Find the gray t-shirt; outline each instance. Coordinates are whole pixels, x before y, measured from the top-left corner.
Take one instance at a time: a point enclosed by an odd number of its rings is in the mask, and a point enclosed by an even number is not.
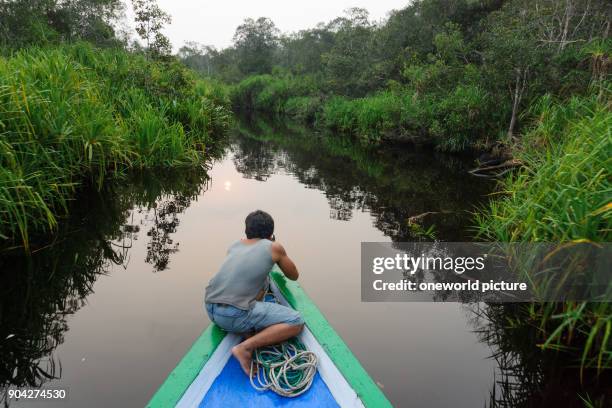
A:
[[[219,270],[211,280],[206,288],[205,302],[227,304],[244,310],[248,310],[262,289],[267,285],[268,275],[274,264],[271,252],[272,241],[265,239],[261,239],[253,244],[245,244],[241,241],[236,242],[229,247],[227,255]]]

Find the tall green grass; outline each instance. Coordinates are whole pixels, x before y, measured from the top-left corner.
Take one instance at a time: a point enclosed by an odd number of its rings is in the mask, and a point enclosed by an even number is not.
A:
[[[55,228],[59,217],[66,213],[69,201],[80,184],[84,182],[100,185],[108,175],[132,167],[157,167],[199,164],[208,146],[214,142],[213,135],[228,125],[227,96],[222,96],[223,92],[210,89],[215,85],[198,82],[191,72],[177,62],[154,62],[118,49],[100,50],[84,43],[54,48],[35,48],[23,50],[0,60],[0,239],[29,248],[32,233],[47,233]]]
[[[231,99],[234,110],[249,113],[255,112],[287,117],[302,123],[326,127],[336,132],[351,136],[365,144],[376,144],[384,140],[408,140],[431,144],[443,151],[457,152],[486,146],[492,129],[498,129],[500,119],[488,93],[479,86],[471,84],[457,85],[451,92],[421,94],[409,87],[396,86],[362,98],[351,98],[340,96],[326,96],[312,78],[277,77],[270,75],[260,75],[246,78],[232,88]]]
[[[563,242],[574,240],[607,241],[611,239],[611,208],[612,187],[610,176],[612,165],[612,115],[607,104],[601,103],[594,98],[573,98],[563,103],[554,103],[549,96],[544,96],[532,109],[536,125],[524,135],[520,147],[515,150],[515,155],[524,165],[524,169],[504,180],[502,190],[505,198],[491,202],[490,213],[479,216],[480,231],[482,235],[502,241],[515,241],[534,242],[538,241]]]
[[[382,92],[371,97],[352,99],[338,97],[332,98],[324,105],[322,117],[324,122],[327,127],[358,137],[362,141],[368,143],[377,143],[385,136],[389,137],[394,132],[400,132],[401,100],[400,96],[391,92]]]
[[[292,76],[277,77],[270,75],[255,75],[247,78],[231,88],[230,93],[233,110],[249,113],[257,112],[278,115],[300,116],[305,119],[312,119],[312,104],[308,103],[318,99],[320,92],[319,87],[313,78],[306,76],[297,78]],[[294,97],[301,99],[291,101]]]
[[[565,102],[556,102],[546,95],[534,105],[531,113],[535,118],[535,126],[524,135],[520,146],[516,148],[515,155],[526,167],[502,182],[501,189],[504,198],[495,200],[477,219],[481,236],[493,241],[534,242],[569,242],[574,241],[609,242],[611,237],[612,191],[610,172],[612,165],[612,117],[609,102],[598,100],[594,97],[573,98]],[[520,318],[512,319],[516,311],[507,314],[502,324],[511,332],[529,324],[537,334],[540,348],[547,351],[558,351],[567,355],[580,369],[595,368],[599,371],[612,368],[612,308],[610,303],[567,302],[563,303],[541,303],[521,305]]]

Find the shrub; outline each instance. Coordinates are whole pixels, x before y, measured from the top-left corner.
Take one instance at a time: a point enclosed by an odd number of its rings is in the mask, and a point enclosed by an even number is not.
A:
[[[515,153],[525,165],[524,170],[504,181],[504,189],[508,197],[491,204],[491,214],[479,218],[482,235],[504,241],[565,241],[585,239],[592,241],[609,241],[611,229],[609,199],[612,187],[609,173],[611,161],[610,156],[611,143],[612,115],[605,105],[597,102],[593,99],[574,98],[563,104],[552,103],[550,96],[545,96],[534,111],[536,125],[523,136],[525,147]]]
[[[68,202],[81,182],[90,181],[100,185],[107,175],[131,167],[154,167],[176,165],[192,165],[200,162],[205,148],[212,142],[212,132],[224,129],[229,118],[226,108],[213,102],[202,89],[205,85],[198,87],[192,73],[174,61],[154,62],[118,49],[99,50],[82,43],[54,48],[35,48],[23,50],[8,58],[0,58],[0,234],[0,238],[10,240],[20,238],[27,249],[31,232],[45,233],[55,228],[58,216],[65,214]]]
[[[555,103],[550,96],[544,96],[532,111],[536,125],[524,135],[524,146],[514,154],[525,164],[525,168],[504,180],[502,187],[506,197],[492,202],[487,210],[477,216],[480,235],[491,241],[544,242],[609,242],[612,232],[610,197],[612,186],[610,180],[612,115],[605,103],[598,103],[595,98],[573,98],[565,103]],[[526,319],[506,318],[505,322],[514,321],[506,330],[517,332],[526,326],[536,331],[541,349],[566,353],[573,359],[570,364],[579,364],[582,369],[595,366],[599,370],[612,367],[612,354],[609,348],[610,329],[612,325],[610,303],[567,302],[553,303],[520,304],[518,313],[526,315]]]
[[[435,100],[432,111],[433,115],[431,122],[423,125],[428,126],[429,133],[435,138],[434,144],[441,150],[454,152],[466,150],[473,147],[481,137],[485,136],[490,129],[495,127],[490,122],[492,114],[490,110],[491,103],[486,92],[481,87],[470,85],[459,85],[450,93],[442,98]]]
[[[281,77],[276,77],[269,75],[255,75],[247,78],[232,88],[230,95],[233,108],[238,111],[245,112],[262,112],[275,115],[280,115],[285,113],[287,103],[290,98],[297,97],[318,96],[318,87],[315,79],[307,76],[298,78],[289,75]],[[296,109],[295,100],[291,108]]]
[[[356,104],[349,99],[342,97],[332,97],[324,103],[322,115],[323,122],[329,129],[351,134],[356,128],[357,121],[356,108]]]
[[[296,97],[291,97],[286,101],[284,109],[286,115],[296,121],[309,124],[313,124],[316,120],[320,110],[321,104],[321,98],[314,96],[294,96]]]
[[[269,75],[257,75],[255,76],[251,76],[231,88],[230,93],[230,98],[233,109],[238,111],[251,112],[255,110],[257,96],[262,92],[264,88],[270,84],[275,79]]]

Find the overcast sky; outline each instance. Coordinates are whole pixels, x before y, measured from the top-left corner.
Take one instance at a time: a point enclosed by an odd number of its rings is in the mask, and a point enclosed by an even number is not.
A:
[[[237,26],[246,18],[270,17],[282,32],[290,32],[313,27],[319,22],[327,22],[332,19],[343,14],[343,10],[352,7],[362,7],[368,10],[372,19],[377,20],[385,17],[390,10],[401,8],[408,4],[410,0],[308,0],[304,1],[286,0],[218,0],[212,1],[198,0],[157,0],[160,7],[172,16],[172,24],[167,27],[164,32],[170,39],[175,51],[186,41],[194,41],[219,48],[224,48],[231,45],[234,32]],[[128,18],[132,14],[128,11]]]

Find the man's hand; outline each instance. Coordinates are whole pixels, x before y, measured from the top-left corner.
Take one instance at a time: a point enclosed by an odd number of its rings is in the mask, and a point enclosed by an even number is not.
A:
[[[289,258],[283,246],[279,243],[273,241],[271,248],[272,258],[275,263],[277,263],[280,268],[286,277],[291,280],[298,280],[299,274],[297,268],[293,261]]]

